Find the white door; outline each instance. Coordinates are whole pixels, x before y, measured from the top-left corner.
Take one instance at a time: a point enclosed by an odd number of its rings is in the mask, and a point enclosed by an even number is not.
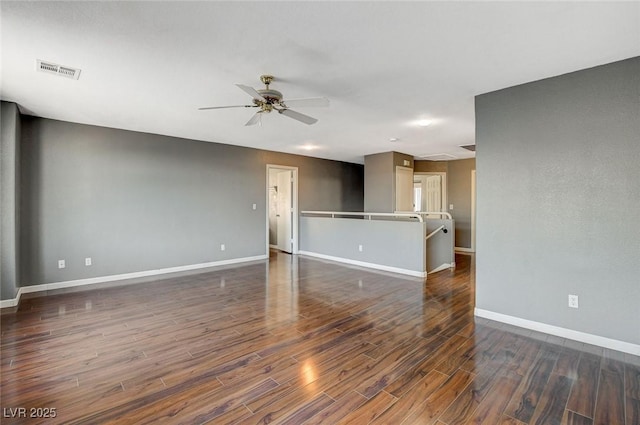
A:
[[[277,173],[277,248],[288,253],[292,253],[292,246],[291,242],[292,238],[292,192],[291,188],[292,182],[292,170],[284,170]]]
[[[441,181],[441,175],[427,175],[425,181],[425,211],[432,212],[437,212],[441,211],[442,205],[442,199],[441,190],[442,186]]]
[[[396,200],[395,211],[413,211],[413,206],[414,196],[413,190],[414,186],[413,169],[405,167],[396,166],[396,183],[395,192]]]

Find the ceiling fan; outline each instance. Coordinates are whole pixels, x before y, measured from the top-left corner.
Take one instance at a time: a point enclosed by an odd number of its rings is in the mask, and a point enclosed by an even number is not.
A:
[[[253,98],[253,104],[249,105],[218,106],[197,108],[200,110],[223,109],[228,108],[260,108],[245,125],[249,126],[261,123],[261,119],[262,115],[273,111],[309,125],[316,123],[317,119],[290,109],[289,106],[300,107],[322,107],[329,106],[329,100],[324,97],[295,99],[283,100],[283,96],[281,92],[268,88],[275,78],[271,75],[262,75],[260,79],[266,88],[257,90],[249,86],[239,84],[235,84]]]

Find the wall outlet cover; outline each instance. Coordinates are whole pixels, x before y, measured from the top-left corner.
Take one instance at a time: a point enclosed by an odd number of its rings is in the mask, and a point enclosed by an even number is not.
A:
[[[568,306],[571,308],[579,308],[579,306],[578,295],[570,295],[572,294],[568,295]]]

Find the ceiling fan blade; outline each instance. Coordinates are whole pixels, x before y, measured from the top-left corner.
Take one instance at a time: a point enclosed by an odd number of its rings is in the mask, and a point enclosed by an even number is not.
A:
[[[262,111],[258,111],[258,112],[254,114],[251,118],[245,125],[246,126],[251,126],[256,124],[260,122],[261,124],[261,117]]]
[[[197,109],[200,110],[207,110],[218,109],[235,108],[239,108],[243,107],[246,108],[253,107],[257,107],[257,105],[234,105],[232,106],[224,106],[206,107],[202,107]]]
[[[317,122],[318,120],[314,118],[298,112],[288,109],[281,109],[277,111],[279,112],[279,113],[299,121],[309,125],[311,125]]]
[[[284,100],[282,102],[288,107],[329,107],[329,100],[325,97],[317,97],[315,98],[304,98]]]
[[[266,100],[258,91],[253,88],[252,87],[240,84],[236,84],[236,86],[237,86],[255,99],[259,100],[263,102],[266,102]]]

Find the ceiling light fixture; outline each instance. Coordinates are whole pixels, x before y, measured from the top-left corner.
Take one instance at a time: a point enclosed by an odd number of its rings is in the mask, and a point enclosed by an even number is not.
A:
[[[300,146],[301,149],[308,151],[310,151],[318,149],[318,146],[314,145],[307,144],[305,145]]]
[[[417,120],[416,124],[421,127],[426,127],[432,124],[432,122],[431,120],[423,119],[418,121]]]
[[[388,140],[391,142],[397,142],[400,140],[397,138],[393,137]]]

